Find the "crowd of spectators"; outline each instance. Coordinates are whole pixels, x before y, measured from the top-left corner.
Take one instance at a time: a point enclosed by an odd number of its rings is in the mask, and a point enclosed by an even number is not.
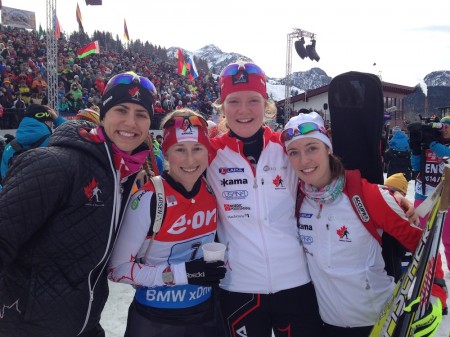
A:
[[[102,92],[108,79],[118,73],[125,71],[133,71],[150,79],[156,86],[158,95],[155,105],[155,115],[152,121],[152,129],[159,129],[161,119],[168,112],[181,107],[185,107],[198,111],[208,118],[213,112],[212,104],[218,97],[220,90],[218,84],[213,75],[201,72],[197,78],[191,81],[186,77],[178,74],[175,61],[164,61],[153,55],[142,55],[128,51],[121,53],[101,50],[101,54],[93,54],[81,59],[77,58],[76,51],[82,46],[76,41],[58,39],[57,68],[58,72],[57,109],[62,116],[69,118],[74,117],[79,110],[96,106],[100,103]],[[37,32],[2,26],[0,32],[0,129],[16,128],[27,106],[32,103],[44,105],[48,103],[47,92],[48,87],[47,78],[46,39],[39,39]]]

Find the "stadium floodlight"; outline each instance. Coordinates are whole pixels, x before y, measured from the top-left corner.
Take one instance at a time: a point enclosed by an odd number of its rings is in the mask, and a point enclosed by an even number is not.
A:
[[[314,60],[318,62],[320,59],[319,55],[317,53],[315,48],[316,44],[316,40],[315,39],[311,39],[311,44],[306,46],[306,51],[308,55],[308,57],[312,60]]]
[[[304,37],[301,37],[301,39],[296,41],[295,44],[295,48],[298,55],[303,59],[307,57],[308,55],[307,51],[305,47],[305,42]]]

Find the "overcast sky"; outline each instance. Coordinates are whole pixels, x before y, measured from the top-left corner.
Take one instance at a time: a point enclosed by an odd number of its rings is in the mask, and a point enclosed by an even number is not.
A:
[[[316,34],[316,50],[321,58],[319,62],[299,58],[292,47],[292,72],[305,71],[318,66],[332,77],[348,71],[360,71],[381,74],[382,80],[408,86],[414,86],[429,73],[436,70],[450,70],[450,0],[433,0],[414,2],[403,0],[381,0],[368,2],[357,0],[308,0],[277,0],[272,2],[243,0],[210,1],[202,0],[103,0],[103,6],[86,6],[84,0],[56,0],[58,18],[63,29],[68,33],[78,29],[75,14],[77,1],[81,10],[85,31],[91,35],[95,29],[123,36],[123,20],[126,19],[130,38],[145,41],[168,48],[174,46],[193,51],[213,43],[223,51],[240,53],[250,58],[264,69],[268,77],[285,77],[286,71],[287,36],[296,28]],[[35,11],[37,23],[46,28],[46,0],[3,0],[3,6]]]

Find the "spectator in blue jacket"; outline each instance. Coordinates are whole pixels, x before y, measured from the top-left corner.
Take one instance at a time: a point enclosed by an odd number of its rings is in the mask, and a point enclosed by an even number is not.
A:
[[[404,132],[400,130],[395,132],[389,142],[389,148],[384,154],[384,159],[387,173],[387,177],[397,173],[403,173],[408,181],[411,180],[410,152],[409,143],[409,138]]]
[[[62,117],[59,117],[54,110],[47,106],[32,104],[27,109],[24,117],[20,123],[16,133],[16,139],[6,146],[1,159],[0,172],[2,180],[5,177],[12,158],[16,152],[22,148],[26,150],[37,147],[47,147],[53,127],[57,127],[67,120]]]

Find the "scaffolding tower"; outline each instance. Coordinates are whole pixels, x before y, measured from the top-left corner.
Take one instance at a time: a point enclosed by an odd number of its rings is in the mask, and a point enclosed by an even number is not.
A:
[[[47,18],[46,16],[47,29],[46,34],[47,62],[46,69],[47,67],[48,101],[48,105],[57,112],[57,88],[58,82],[57,59],[57,40],[55,35],[56,27],[56,0],[47,0]]]
[[[292,44],[294,39],[300,39],[301,37],[305,37],[313,39],[317,36],[313,33],[296,28],[294,28],[292,32],[287,35],[286,63],[285,91],[285,99],[284,110],[285,114],[284,118],[286,124],[289,119],[291,111],[290,101],[292,81],[291,82],[292,68]]]

